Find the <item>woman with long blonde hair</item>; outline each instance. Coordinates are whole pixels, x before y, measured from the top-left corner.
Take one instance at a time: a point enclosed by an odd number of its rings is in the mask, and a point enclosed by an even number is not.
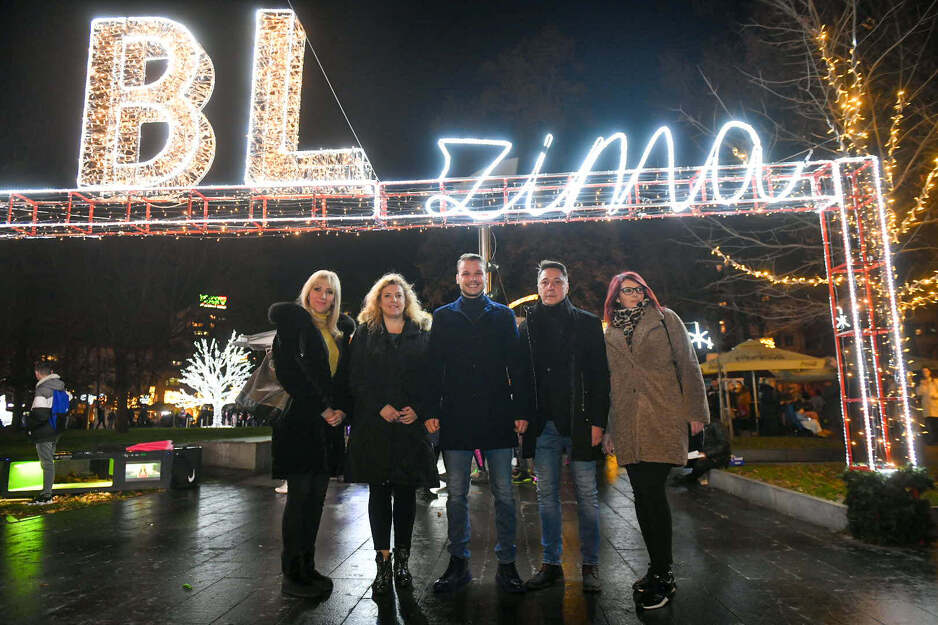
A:
[[[267,316],[277,327],[272,352],[277,378],[292,399],[291,405],[274,424],[272,442],[272,477],[287,480],[287,499],[283,514],[282,593],[294,596],[317,598],[332,592],[332,580],[315,570],[315,544],[330,474],[342,460],[333,440],[342,440],[341,424],[345,419],[350,403],[347,380],[348,340],[354,330],[354,320],[340,313],[341,293],[338,275],[330,271],[321,270],[312,274],[303,286],[297,301],[274,303]]]
[[[408,563],[416,506],[415,494],[418,487],[437,487],[439,483],[432,449],[423,421],[427,415],[422,390],[429,340],[430,315],[423,310],[412,286],[401,275],[392,273],[383,276],[375,283],[367,295],[358,318],[360,324],[352,340],[351,353],[350,385],[355,399],[345,478],[347,482],[367,483],[369,487],[369,516],[376,555],[377,574],[372,587],[376,595],[388,593],[393,581],[400,590],[413,585]],[[395,545],[392,570],[390,539],[393,524]]]

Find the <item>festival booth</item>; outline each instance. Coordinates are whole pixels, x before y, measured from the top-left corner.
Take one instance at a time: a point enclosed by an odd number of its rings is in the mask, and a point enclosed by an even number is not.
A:
[[[756,371],[767,371],[774,377],[786,381],[795,382],[795,377],[801,377],[800,382],[834,379],[837,372],[829,367],[826,359],[806,355],[791,351],[770,347],[755,338],[741,343],[729,351],[720,354],[700,365],[703,375],[717,375],[720,382],[720,401],[721,421],[728,422],[732,436],[732,418],[727,418],[730,403],[726,386],[724,380],[729,373],[743,373],[747,372],[751,374],[757,430],[760,417]]]

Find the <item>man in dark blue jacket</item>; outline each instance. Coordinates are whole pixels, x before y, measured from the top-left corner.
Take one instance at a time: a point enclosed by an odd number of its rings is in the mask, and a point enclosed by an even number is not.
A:
[[[456,280],[462,297],[434,312],[430,338],[428,365],[428,402],[430,413],[425,425],[431,433],[439,430],[448,478],[447,520],[451,559],[446,573],[434,583],[434,592],[452,592],[470,581],[469,560],[470,525],[468,507],[469,478],[473,449],[483,450],[489,468],[491,489],[494,497],[498,541],[495,550],[499,565],[495,580],[501,589],[511,592],[524,592],[524,587],[515,565],[516,514],[511,479],[512,450],[518,443],[518,435],[527,429],[525,413],[526,399],[519,396],[523,385],[512,386],[511,381],[523,380],[523,360],[520,350],[518,330],[512,310],[485,297],[486,270],[482,258],[475,254],[464,254],[458,259]]]

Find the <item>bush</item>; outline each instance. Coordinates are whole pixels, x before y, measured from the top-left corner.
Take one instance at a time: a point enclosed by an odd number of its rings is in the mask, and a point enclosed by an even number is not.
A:
[[[923,544],[927,541],[931,524],[930,503],[921,497],[921,493],[933,487],[934,482],[925,470],[906,467],[890,474],[861,470],[851,470],[844,473],[843,478],[847,485],[846,503],[849,528],[852,535],[865,542],[882,545],[912,545]]]

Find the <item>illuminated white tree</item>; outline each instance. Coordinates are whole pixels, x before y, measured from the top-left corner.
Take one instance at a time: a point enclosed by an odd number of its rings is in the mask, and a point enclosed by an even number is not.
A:
[[[251,364],[247,358],[248,352],[234,344],[237,333],[233,332],[224,348],[220,349],[215,340],[207,341],[202,339],[195,343],[196,353],[188,359],[187,365],[181,372],[180,382],[193,389],[194,395],[182,390],[182,404],[187,407],[198,406],[208,403],[213,405],[213,427],[220,427],[222,410],[225,404],[232,403],[251,374]]]

